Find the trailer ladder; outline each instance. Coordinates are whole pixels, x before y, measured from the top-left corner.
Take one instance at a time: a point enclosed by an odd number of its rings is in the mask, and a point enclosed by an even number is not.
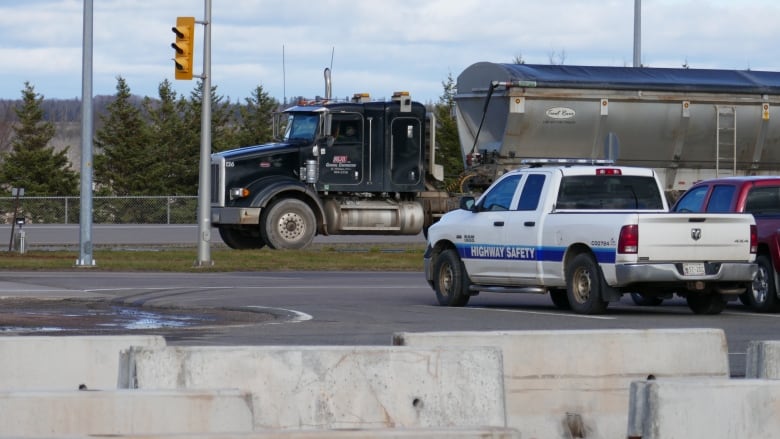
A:
[[[736,147],[736,109],[732,106],[716,106],[716,158],[716,177],[732,175],[736,175],[737,154]],[[731,164],[731,169],[727,169],[729,164]],[[720,166],[723,161],[723,167]]]

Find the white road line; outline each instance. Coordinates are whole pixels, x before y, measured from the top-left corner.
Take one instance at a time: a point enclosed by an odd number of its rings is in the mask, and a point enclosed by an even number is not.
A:
[[[269,324],[292,323],[296,323],[304,321],[312,320],[314,318],[310,315],[299,311],[289,309],[273,307],[257,306],[246,306],[243,308],[252,308],[264,310],[280,310],[293,315],[293,316],[290,320],[286,320],[283,322],[279,322],[271,323]]]
[[[544,312],[521,310],[500,309],[496,308],[476,307],[465,307],[461,309],[472,309],[492,311],[518,313],[525,314],[544,315],[562,317],[570,317],[590,319],[605,320],[616,320],[618,317],[588,315],[574,314],[564,313]]]

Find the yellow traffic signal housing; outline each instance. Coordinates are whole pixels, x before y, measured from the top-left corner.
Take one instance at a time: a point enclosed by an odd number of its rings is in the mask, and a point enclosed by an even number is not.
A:
[[[194,37],[195,17],[177,17],[176,26],[171,28],[176,36],[175,42],[170,45],[175,51],[174,64],[175,62],[175,79],[180,80],[191,80],[193,77]]]

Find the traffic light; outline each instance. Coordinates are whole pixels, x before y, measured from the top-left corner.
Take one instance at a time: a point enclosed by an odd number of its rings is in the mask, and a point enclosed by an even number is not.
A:
[[[176,26],[171,28],[176,36],[176,41],[170,45],[175,51],[175,55],[174,59],[175,65],[175,79],[180,80],[191,80],[193,77],[194,37],[195,17],[177,17]]]

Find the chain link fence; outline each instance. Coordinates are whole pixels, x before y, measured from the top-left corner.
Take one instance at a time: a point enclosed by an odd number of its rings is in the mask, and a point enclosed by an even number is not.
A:
[[[93,223],[99,224],[197,224],[198,196],[146,196],[106,197],[94,196],[92,200],[93,208]],[[14,197],[0,197],[0,224],[11,224],[17,218],[24,218],[26,224],[78,224],[80,219],[81,197],[47,197],[23,196],[18,198]]]

